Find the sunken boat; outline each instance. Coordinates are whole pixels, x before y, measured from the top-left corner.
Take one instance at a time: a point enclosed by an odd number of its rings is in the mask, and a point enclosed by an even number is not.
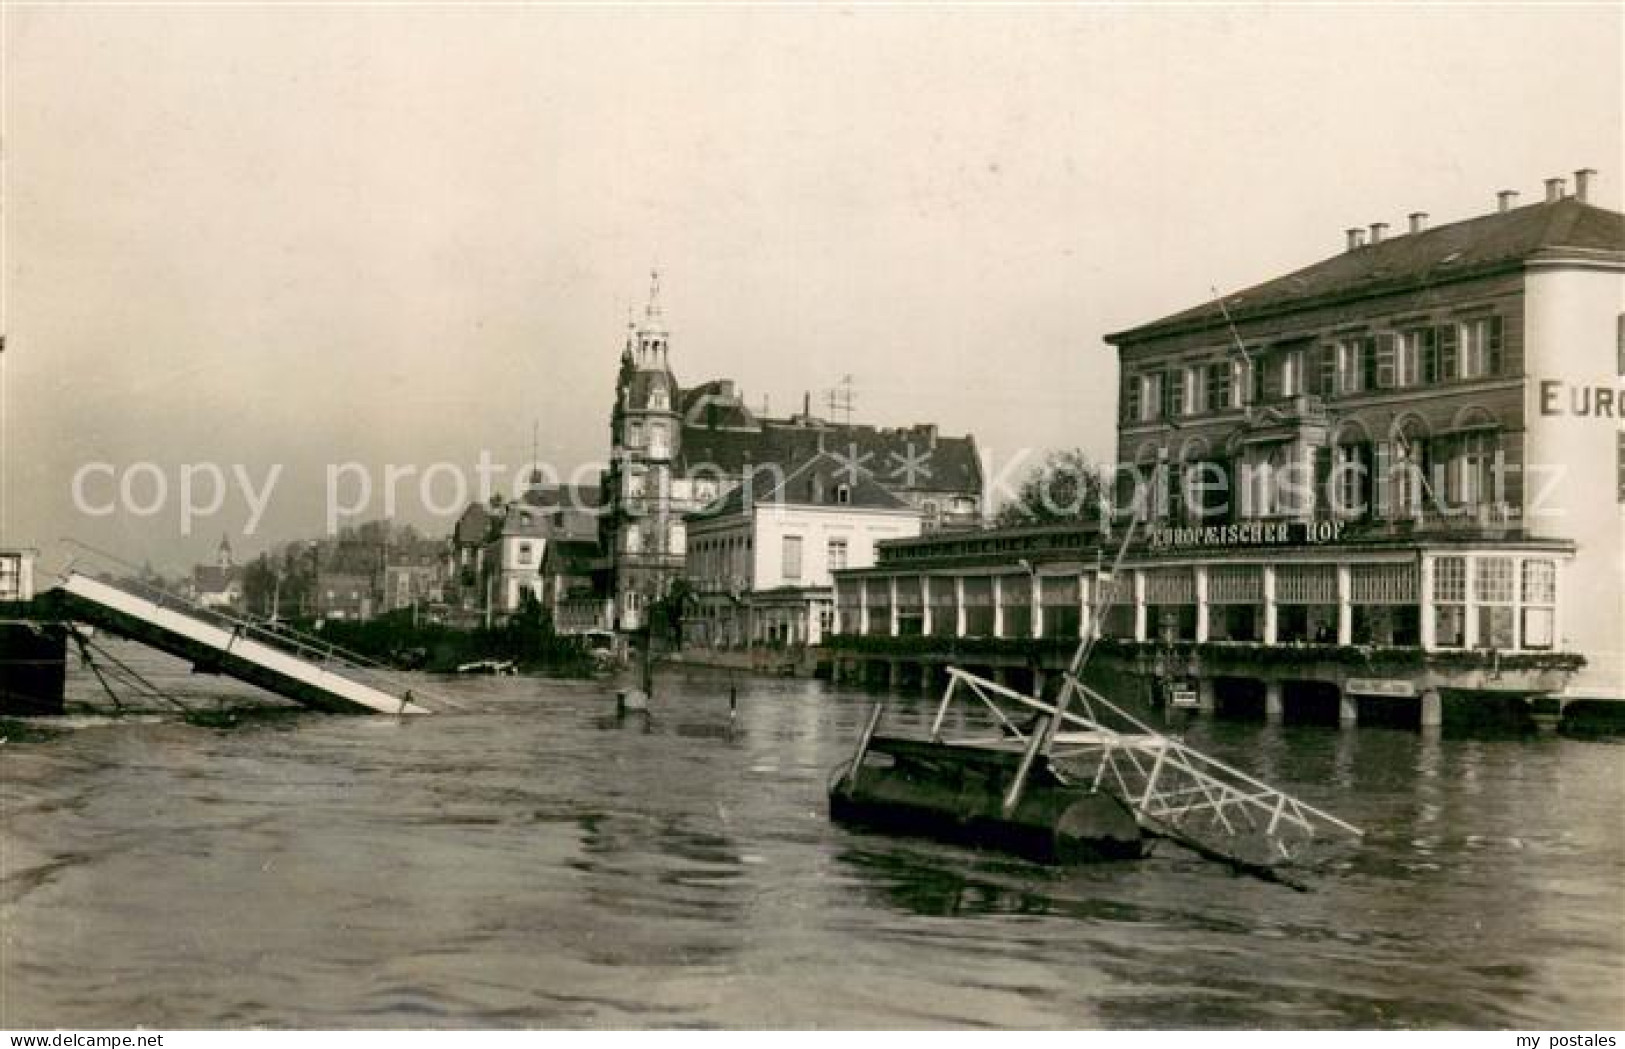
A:
[[[1077,672],[1088,653],[1083,645],[1053,701],[1027,695],[958,668],[948,667],[949,681],[927,734],[879,730],[886,706],[877,703],[863,727],[853,758],[835,768],[829,783],[830,816],[836,821],[894,833],[928,836],[1058,863],[1143,857],[1160,841],[1169,841],[1238,871],[1293,884],[1288,868],[1312,866],[1363,835],[1358,828],[1147,725],[1080,681]]]

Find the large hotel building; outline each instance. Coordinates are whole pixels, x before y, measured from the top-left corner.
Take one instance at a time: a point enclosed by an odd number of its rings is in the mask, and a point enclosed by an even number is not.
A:
[[[1488,214],[1434,227],[1418,212],[1396,231],[1381,223],[1349,231],[1342,252],[1303,269],[1107,337],[1119,360],[1116,511],[1099,524],[933,536],[882,544],[875,567],[838,576],[836,654],[847,669],[866,665],[931,681],[942,662],[981,665],[1040,688],[1079,637],[1098,627],[1104,664],[1203,709],[1348,722],[1369,718],[1428,724],[1476,710],[1524,710],[1551,717],[1580,701],[1625,699],[1625,235],[1625,216],[1590,203],[1594,171],[1548,180],[1542,200],[1523,205],[1507,190]],[[1120,570],[1112,571],[1128,516],[1139,515]]]

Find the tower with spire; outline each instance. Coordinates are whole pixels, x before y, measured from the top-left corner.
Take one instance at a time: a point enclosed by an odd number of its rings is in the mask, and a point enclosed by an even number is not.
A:
[[[617,621],[622,629],[637,629],[644,624],[649,604],[663,595],[681,571],[685,549],[682,514],[693,508],[681,499],[686,485],[673,480],[673,464],[678,458],[682,433],[679,384],[669,362],[669,337],[660,300],[659,272],[654,270],[641,324],[630,317],[622,351],[611,418],[612,453],[604,481],[603,543],[613,569]]]

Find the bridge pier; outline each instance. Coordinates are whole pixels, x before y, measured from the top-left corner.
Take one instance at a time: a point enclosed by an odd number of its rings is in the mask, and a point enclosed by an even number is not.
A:
[[[1438,729],[1442,724],[1442,702],[1439,692],[1435,689],[1426,689],[1419,696],[1420,712],[1420,727],[1424,729]]]
[[[1265,694],[1264,701],[1266,722],[1278,724],[1284,720],[1284,706],[1281,681],[1273,679],[1265,680]]]
[[[11,716],[27,716],[63,714],[64,706],[67,631],[58,625],[18,623],[0,623],[0,714]]]

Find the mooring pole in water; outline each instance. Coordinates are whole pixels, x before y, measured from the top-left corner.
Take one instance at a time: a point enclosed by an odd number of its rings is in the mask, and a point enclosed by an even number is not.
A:
[[[848,791],[855,787],[859,770],[879,721],[885,709],[885,703],[875,703],[863,731],[860,735],[855,753],[848,772],[845,786]]]

